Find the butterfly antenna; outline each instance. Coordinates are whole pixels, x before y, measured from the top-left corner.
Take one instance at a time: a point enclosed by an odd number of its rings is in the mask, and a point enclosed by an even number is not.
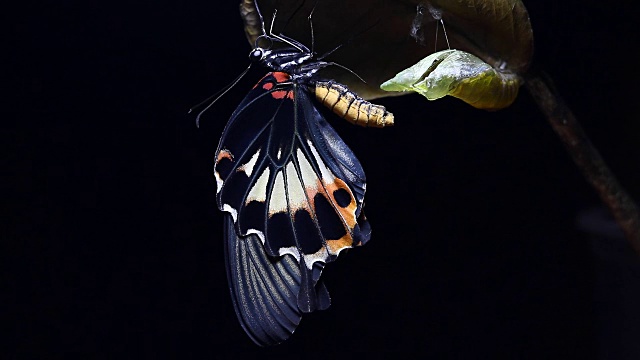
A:
[[[269,30],[269,36],[275,36],[273,32],[273,29],[277,13],[278,10],[276,9],[274,9]]]
[[[215,99],[208,104],[204,109],[199,112],[196,118],[196,127],[200,128],[199,127],[200,118],[204,112],[205,112],[216,102],[232,88],[236,85],[249,70],[251,67],[251,63],[234,81],[221,90],[206,99],[198,104],[189,109],[188,114],[192,113],[195,109],[199,108],[209,101],[215,97]]]
[[[283,36],[279,35],[273,33],[273,27],[277,13],[277,9],[275,9],[274,12],[269,32],[269,37],[274,38],[295,48],[299,50],[300,52],[304,52],[305,50],[298,45],[291,41],[287,39]]]
[[[311,53],[314,53],[315,45],[315,38],[313,25],[312,16],[318,4],[319,0],[316,0],[311,11],[310,12],[308,16],[309,26],[310,26],[311,42]]]
[[[282,34],[291,21],[295,16],[302,8],[304,5],[306,1],[307,0],[302,0],[296,8],[291,14],[286,21],[284,25],[279,33]],[[277,2],[276,4],[276,8],[278,8]]]
[[[258,5],[257,1],[253,1],[256,11],[260,20],[261,27],[262,31],[262,34],[265,35],[266,33],[265,29],[264,20],[261,12]]]

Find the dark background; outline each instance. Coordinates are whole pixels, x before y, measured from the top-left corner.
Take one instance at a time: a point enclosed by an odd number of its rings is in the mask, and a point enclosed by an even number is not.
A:
[[[333,300],[330,310],[307,315],[289,342],[269,350],[256,347],[243,332],[235,316],[228,291],[223,257],[222,218],[214,203],[213,154],[227,117],[261,74],[251,73],[211,109],[199,130],[187,109],[225,86],[247,66],[250,47],[245,39],[236,1],[145,2],[125,3],[85,1],[30,5],[8,12],[11,39],[4,48],[9,95],[3,97],[3,201],[3,278],[8,290],[3,292],[2,323],[8,327],[0,349],[10,359],[52,358],[113,359],[202,359],[247,356],[265,358],[344,358],[358,354],[411,353],[434,359],[636,359],[639,353],[638,263],[622,242],[598,242],[580,226],[580,217],[601,205],[524,88],[512,107],[493,113],[477,110],[451,97],[430,103],[417,95],[377,100],[396,115],[396,127],[387,129],[362,129],[330,119],[362,162],[368,177],[367,214],[374,230],[371,243],[340,256],[323,274]],[[637,65],[630,53],[638,41],[631,9],[595,1],[547,1],[526,1],[536,38],[536,60],[549,74],[624,187],[637,199],[640,195],[640,132],[636,112]],[[588,215],[587,229],[603,229]]]

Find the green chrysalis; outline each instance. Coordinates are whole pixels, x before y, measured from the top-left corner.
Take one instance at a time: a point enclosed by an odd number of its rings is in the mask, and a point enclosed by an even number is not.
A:
[[[477,108],[489,110],[497,110],[509,106],[516,98],[521,82],[521,78],[512,73],[497,70],[474,55],[460,50],[445,50],[431,54],[414,65],[400,72],[393,78],[383,83],[380,87],[386,91],[404,92],[411,91],[417,92],[430,100],[435,100],[447,95],[453,96],[460,99]]]

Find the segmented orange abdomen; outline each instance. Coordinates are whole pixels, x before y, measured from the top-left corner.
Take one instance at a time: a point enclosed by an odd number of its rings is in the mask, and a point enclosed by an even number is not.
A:
[[[373,104],[363,99],[343,85],[332,81],[316,81],[314,92],[317,99],[324,105],[329,108],[339,116],[354,124],[366,127],[379,127],[392,126],[394,122],[394,115],[386,110],[384,106]]]

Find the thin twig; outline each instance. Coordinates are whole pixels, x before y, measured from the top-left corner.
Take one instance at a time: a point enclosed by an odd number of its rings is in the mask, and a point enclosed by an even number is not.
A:
[[[594,188],[611,212],[618,225],[620,226],[631,245],[640,257],[640,218],[638,207],[628,194],[621,186],[597,150],[593,145],[572,112],[564,103],[549,77],[541,72],[531,72],[526,79],[525,85],[554,130],[561,139],[572,158],[587,180]]]

